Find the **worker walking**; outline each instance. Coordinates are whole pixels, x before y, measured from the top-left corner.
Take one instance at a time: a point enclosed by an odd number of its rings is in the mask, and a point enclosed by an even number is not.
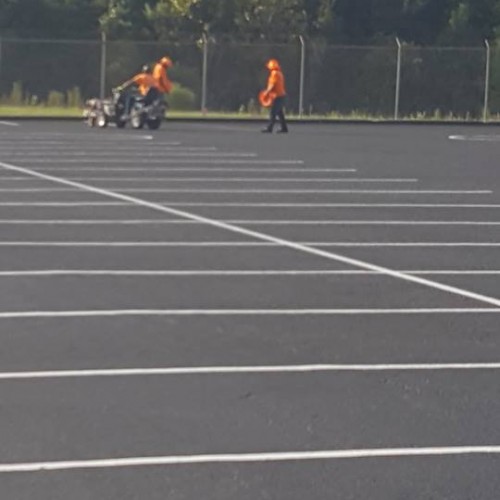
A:
[[[272,133],[277,118],[279,117],[281,128],[277,133],[288,133],[288,128],[284,112],[285,100],[286,96],[285,81],[279,62],[275,59],[271,59],[267,62],[266,66],[269,71],[269,75],[266,89],[263,93],[264,98],[273,98],[270,113],[270,120],[268,126],[261,131],[267,133]]]

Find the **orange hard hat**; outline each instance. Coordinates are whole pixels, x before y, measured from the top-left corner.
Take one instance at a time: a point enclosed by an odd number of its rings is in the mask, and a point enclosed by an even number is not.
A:
[[[169,67],[173,66],[173,64],[172,60],[168,57],[167,58],[166,56],[161,58],[160,63],[163,67]]]
[[[280,66],[278,60],[274,59],[270,59],[266,64],[267,69],[268,69],[271,71],[280,69]]]

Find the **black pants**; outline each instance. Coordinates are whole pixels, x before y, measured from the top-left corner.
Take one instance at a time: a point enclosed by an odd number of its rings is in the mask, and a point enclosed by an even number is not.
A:
[[[284,112],[285,96],[275,98],[271,107],[270,114],[270,119],[268,127],[267,127],[269,131],[272,131],[275,124],[277,118],[279,118],[282,131],[287,131],[288,129]]]
[[[154,87],[151,87],[148,92],[144,97],[144,103],[146,106],[150,105],[156,100],[160,98],[160,93],[158,89]]]

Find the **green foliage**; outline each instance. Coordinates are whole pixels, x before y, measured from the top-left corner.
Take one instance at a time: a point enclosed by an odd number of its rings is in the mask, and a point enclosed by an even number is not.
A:
[[[80,89],[79,87],[73,87],[73,88],[67,91],[66,94],[66,105],[69,107],[81,107],[83,102]]]
[[[195,94],[191,90],[180,85],[176,84],[173,89],[169,96],[168,100],[169,106],[172,110],[186,111],[195,109],[195,104],[196,98]]]
[[[47,98],[47,106],[52,107],[61,107],[65,105],[65,97],[63,93],[58,91],[50,91]]]
[[[13,83],[12,89],[9,96],[8,95],[7,102],[10,104],[15,105],[19,105],[23,104],[24,100],[23,90],[22,85],[22,83],[18,81]]]
[[[188,41],[198,40],[204,32],[219,39],[275,42],[290,41],[300,35],[349,44],[372,43],[392,39],[396,36],[410,43],[429,45],[433,44],[476,45],[484,40],[498,37],[500,33],[500,0],[146,0],[0,0],[0,32],[4,37],[87,38],[98,39],[101,31],[106,32],[110,39]]]

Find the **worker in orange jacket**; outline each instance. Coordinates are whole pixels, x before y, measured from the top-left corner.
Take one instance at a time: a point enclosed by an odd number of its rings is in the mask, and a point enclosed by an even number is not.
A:
[[[167,69],[172,67],[173,63],[170,58],[165,56],[160,59],[155,65],[153,69],[153,76],[157,83],[157,87],[162,94],[168,94],[171,92],[173,85],[169,78],[167,73]]]
[[[149,105],[159,98],[160,92],[158,85],[150,70],[149,66],[146,65],[142,67],[142,71],[130,79],[125,82],[117,88],[118,91],[122,91],[133,85],[137,87],[139,93],[144,99],[144,104]],[[126,104],[126,113],[129,114],[135,99],[134,95],[130,95]]]
[[[284,112],[285,98],[286,98],[285,79],[278,61],[275,59],[271,59],[267,62],[266,66],[269,71],[269,75],[266,89],[264,92],[264,97],[272,96],[273,100],[270,112],[270,120],[268,126],[261,132],[272,133],[277,118],[279,118],[281,127],[278,133],[287,133],[288,129]]]

